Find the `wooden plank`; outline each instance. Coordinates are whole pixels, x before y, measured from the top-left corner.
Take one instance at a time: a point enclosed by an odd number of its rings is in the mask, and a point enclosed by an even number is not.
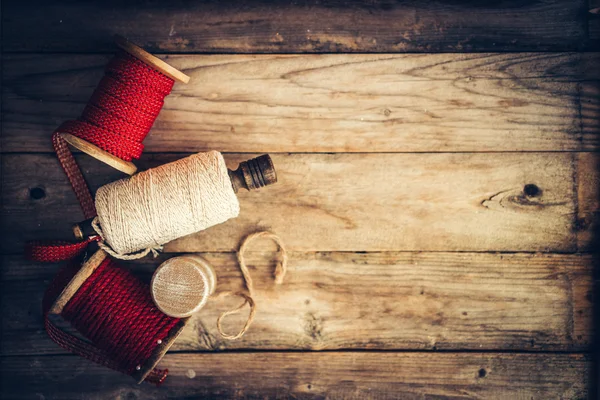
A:
[[[12,52],[59,51],[75,52],[88,51],[106,51],[112,48],[111,35],[122,34],[152,51],[167,52],[231,52],[242,53],[265,52],[272,53],[317,52],[450,52],[530,50],[539,51],[581,50],[587,46],[588,34],[585,16],[581,12],[587,9],[587,0],[507,1],[500,3],[461,1],[430,3],[415,1],[402,2],[353,0],[335,1],[280,2],[265,1],[236,3],[173,1],[159,5],[147,0],[129,6],[118,3],[99,3],[26,1],[3,1],[4,27],[4,50]]]
[[[257,192],[240,193],[241,213],[239,217],[205,231],[176,240],[165,247],[168,252],[231,251],[237,248],[243,236],[258,229],[269,228],[281,236],[292,251],[385,251],[389,250],[460,251],[572,251],[576,249],[575,214],[574,155],[565,153],[509,153],[477,154],[459,153],[455,154],[274,154],[273,159],[280,183]],[[2,241],[4,254],[19,252],[25,240],[72,237],[71,224],[82,219],[74,195],[54,157],[46,154],[8,154],[3,159],[3,227],[12,233]],[[96,187],[122,177],[121,173],[83,154],[78,158],[89,182]],[[141,168],[167,162],[184,156],[159,154],[147,157]],[[226,154],[226,159],[231,168],[254,155]],[[526,184],[536,185],[537,191],[530,198],[523,193]],[[36,187],[43,193],[32,193]],[[36,199],[36,194],[42,194],[44,198]]]
[[[593,55],[570,53],[519,53],[515,54],[359,55],[244,56],[212,55],[170,56],[168,61],[192,77],[190,84],[176,86],[145,144],[147,152],[171,152],[213,150],[236,152],[422,152],[455,151],[567,151],[598,148],[598,127],[588,124],[599,119],[589,116],[587,102],[596,99],[593,93],[582,93],[580,81],[598,78]],[[4,133],[2,138],[4,151],[16,152],[51,151],[49,135],[62,121],[77,118],[102,75],[109,55],[63,55],[9,55],[4,65]],[[584,96],[584,117],[593,119],[582,123],[580,96]],[[582,136],[582,124],[589,128]]]
[[[174,350],[220,350],[245,349],[276,350],[395,349],[571,351],[589,350],[593,337],[591,296],[593,259],[590,255],[452,253],[291,253],[287,277],[281,286],[273,284],[271,251],[250,253],[248,260],[255,285],[258,314],[248,333],[239,341],[228,341],[221,338],[216,329],[216,320],[221,313],[238,305],[240,299],[212,299],[192,320],[174,345]],[[2,304],[2,355],[62,354],[66,352],[50,340],[44,331],[40,304],[45,289],[58,266],[24,262],[20,256],[4,257]],[[215,268],[217,275],[217,293],[230,290],[237,291],[244,287],[233,253],[204,253],[203,257]],[[125,264],[144,280],[149,281],[153,271],[167,256],[158,259]],[[228,333],[240,330],[247,313],[225,319],[224,328]]]
[[[589,376],[592,365],[588,356],[573,354],[448,354],[347,352],[343,353],[310,353],[168,354],[161,365],[169,368],[170,374],[164,385],[158,388],[148,384],[136,385],[131,378],[75,357],[62,356],[2,358],[1,383],[6,398],[19,399],[41,398],[66,400],[72,399],[139,398],[150,399],[177,398],[230,398],[234,399],[279,398],[410,399],[435,398],[463,399],[469,398],[504,399],[585,399],[590,395],[592,382]]]

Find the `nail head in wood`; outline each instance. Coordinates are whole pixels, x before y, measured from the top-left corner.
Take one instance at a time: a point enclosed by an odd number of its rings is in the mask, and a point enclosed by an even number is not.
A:
[[[523,190],[526,196],[531,197],[539,197],[541,194],[541,190],[537,185],[533,184],[526,184]]]

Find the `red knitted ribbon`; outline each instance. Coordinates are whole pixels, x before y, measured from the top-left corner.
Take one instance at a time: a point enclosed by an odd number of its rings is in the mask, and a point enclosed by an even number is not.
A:
[[[27,243],[25,249],[25,254],[30,260],[41,262],[57,262],[71,260],[82,254],[87,248],[90,243],[100,240],[99,236],[94,236],[84,241],[75,243],[63,241],[52,241],[38,242],[36,241]]]
[[[50,337],[58,344],[66,349],[100,364],[131,375],[136,367],[148,359],[158,344],[158,339],[163,340],[179,320],[166,316],[154,307],[147,287],[111,260],[106,259],[86,281],[64,308],[62,316],[93,342],[86,342],[57,328],[48,317],[48,311],[58,296],[74,276],[81,264],[72,262],[59,273],[46,292],[43,307],[46,329]],[[174,81],[122,50],[108,64],[103,77],[78,120],[64,122],[52,136],[53,145],[59,161],[69,180],[86,218],[93,218],[96,214],[94,202],[84,178],[66,142],[58,133],[67,133],[87,141],[126,161],[139,158],[143,150],[143,142],[164,104],[164,99],[171,91]],[[40,243],[35,241],[27,246],[26,253],[30,258],[38,261],[53,262],[72,259],[85,251],[90,243],[100,238],[94,237],[79,243],[57,242]],[[144,380],[159,385],[166,378],[168,370],[154,369]]]
[[[85,218],[89,219],[93,217],[97,214],[92,196],[80,169],[77,164],[70,150],[66,141],[60,136],[58,132],[55,132],[52,136],[53,145],[59,161],[73,189],[83,211]]]

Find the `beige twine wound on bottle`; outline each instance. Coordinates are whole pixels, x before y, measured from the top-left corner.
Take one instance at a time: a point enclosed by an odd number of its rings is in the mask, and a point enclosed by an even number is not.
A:
[[[245,260],[245,252],[252,241],[261,237],[271,239],[278,245],[282,260],[278,261],[274,273],[274,279],[276,284],[281,284],[287,271],[288,253],[281,239],[274,233],[267,231],[261,231],[249,235],[244,239],[237,253],[237,260],[244,279],[247,291],[245,292],[222,292],[216,297],[223,297],[231,295],[236,295],[244,298],[244,302],[237,307],[229,311],[222,313],[217,320],[217,329],[220,335],[226,339],[233,340],[239,339],[247,332],[255,317],[257,309],[256,303],[254,300],[254,293],[253,282]],[[222,326],[222,321],[226,316],[238,313],[247,303],[250,308],[250,312],[247,321],[241,330],[236,335],[230,335],[224,332]]]
[[[151,252],[156,256],[162,245],[176,239],[202,230],[238,216],[239,212],[239,203],[231,183],[226,165],[221,153],[214,151],[196,154],[103,186],[97,191],[95,203],[98,214],[91,225],[103,240],[100,244],[101,248],[114,257],[120,259],[134,259],[143,257]]]

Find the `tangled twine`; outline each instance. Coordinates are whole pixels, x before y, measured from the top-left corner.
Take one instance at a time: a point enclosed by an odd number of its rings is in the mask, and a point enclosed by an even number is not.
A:
[[[244,239],[237,253],[237,260],[245,282],[246,291],[235,292],[229,291],[220,293],[217,297],[224,297],[234,295],[244,298],[244,302],[237,307],[221,314],[217,320],[217,330],[222,337],[229,340],[235,340],[240,338],[247,332],[255,317],[257,310],[257,306],[254,300],[254,291],[253,282],[245,260],[245,253],[250,243],[259,238],[266,238],[270,239],[278,245],[281,256],[281,261],[277,263],[274,273],[274,279],[276,284],[281,284],[287,271],[288,253],[280,237],[273,233],[268,231],[261,231],[249,235]],[[247,320],[243,327],[237,334],[233,335],[225,333],[222,327],[222,321],[227,316],[239,313],[247,303],[251,309]]]

